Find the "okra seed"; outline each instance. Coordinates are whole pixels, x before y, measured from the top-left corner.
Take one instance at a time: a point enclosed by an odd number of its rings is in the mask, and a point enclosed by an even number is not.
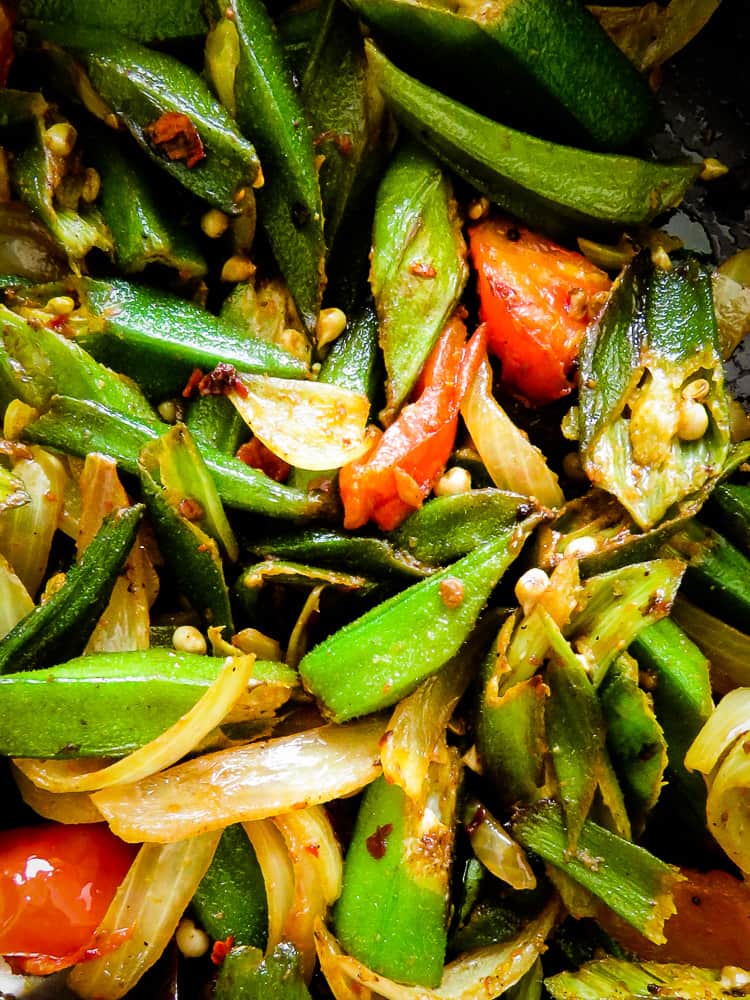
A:
[[[518,580],[515,587],[515,595],[523,611],[524,615],[528,616],[541,597],[546,591],[550,584],[550,579],[546,572],[539,568],[530,568]]]
[[[443,474],[438,481],[435,487],[434,492],[436,496],[447,496],[460,494],[468,492],[471,488],[471,475],[468,470],[460,466],[454,466]]]
[[[207,645],[206,640],[202,633],[194,626],[184,625],[175,629],[172,639],[172,644],[175,650],[188,653],[205,654],[207,651]]]
[[[346,326],[347,320],[346,314],[339,308],[334,307],[321,310],[317,321],[316,330],[316,337],[318,346],[322,347],[335,341],[343,332]]]
[[[208,952],[210,945],[209,936],[191,920],[183,917],[178,926],[175,937],[177,946],[181,954],[187,958],[200,958]]]
[[[97,170],[91,167],[85,168],[83,183],[81,191],[81,196],[86,203],[93,203],[97,198],[100,192],[101,186],[101,179]]]
[[[58,156],[66,156],[71,153],[75,145],[77,138],[77,133],[75,127],[71,124],[67,122],[62,122],[51,126],[45,130],[44,143],[52,154]]]
[[[489,212],[490,204],[489,200],[485,196],[472,200],[469,204],[467,212],[468,217],[473,221],[478,221],[485,217]]]
[[[701,403],[691,399],[684,399],[680,407],[677,428],[678,437],[682,440],[687,441],[699,440],[707,432],[709,421],[707,409]]]
[[[579,453],[576,451],[572,451],[565,454],[563,458],[562,465],[564,474],[570,479],[574,481],[583,482],[588,479],[582,465]]]
[[[693,400],[700,402],[707,397],[710,388],[708,380],[704,378],[697,378],[686,384],[682,391],[683,398]]]
[[[215,239],[220,237],[225,233],[229,226],[229,217],[219,209],[213,208],[205,212],[201,219],[201,228],[204,234],[211,239]]]
[[[69,315],[75,308],[75,302],[72,297],[63,295],[50,298],[44,307],[46,312],[58,316]]]
[[[597,551],[597,541],[591,536],[582,536],[570,541],[564,551],[565,556],[571,556],[577,559],[581,559],[593,554]]]
[[[248,280],[254,275],[256,269],[254,263],[247,257],[240,255],[232,255],[224,264],[221,273],[221,280],[229,282],[238,282]]]
[[[173,425],[177,419],[177,405],[175,400],[168,399],[163,401],[158,405],[157,410],[161,418],[166,422]]]
[[[292,354],[297,357],[305,357],[308,353],[308,343],[304,334],[300,331],[292,327],[288,327],[283,329],[279,338],[279,345]]]

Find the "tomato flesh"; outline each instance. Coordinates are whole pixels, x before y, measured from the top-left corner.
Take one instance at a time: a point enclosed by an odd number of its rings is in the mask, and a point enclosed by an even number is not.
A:
[[[595,313],[599,295],[608,291],[611,283],[607,275],[580,254],[566,249],[502,217],[491,217],[470,228],[469,235],[472,259],[477,271],[481,316],[488,328],[488,348],[502,360],[502,380],[508,389],[533,405],[550,403],[570,392],[575,382],[575,368],[579,347],[588,323]]]
[[[104,824],[67,825],[51,823],[38,826],[0,832],[0,954],[8,956],[40,955],[62,957],[80,949],[89,942],[107,910],[134,857],[136,849],[115,837]]]

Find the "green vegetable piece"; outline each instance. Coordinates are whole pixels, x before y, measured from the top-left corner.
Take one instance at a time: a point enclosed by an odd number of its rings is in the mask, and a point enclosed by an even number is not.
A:
[[[465,1],[449,8],[431,0],[348,0],[395,62],[421,80],[438,89],[449,88],[451,96],[482,113],[547,138],[610,149],[626,146],[654,123],[656,104],[645,80],[618,49],[588,11],[574,0],[496,0],[480,8]],[[459,65],[471,66],[471,73],[445,74],[439,67]]]
[[[530,224],[552,234],[594,225],[636,225],[647,222],[678,203],[701,170],[700,164],[665,164],[618,155],[595,153],[556,144],[514,130],[484,117],[435,91],[399,70],[370,42],[366,49],[379,86],[396,117],[461,177],[506,210]]]
[[[88,135],[87,156],[100,175],[101,189],[97,203],[111,235],[114,248],[115,263],[123,273],[142,272],[149,264],[158,263],[175,269],[181,278],[201,277],[207,272],[207,265],[203,253],[189,231],[177,220],[174,206],[169,204],[170,192],[162,190],[157,178],[151,176],[150,166],[135,156],[136,147],[126,149],[121,137],[117,137],[108,130],[102,129]]]
[[[663,554],[685,559],[687,563],[682,590],[683,594],[707,612],[712,613],[739,630],[746,631],[750,613],[750,594],[746,583],[750,577],[750,559],[726,540],[722,534],[693,520],[676,533],[663,548]]]
[[[650,962],[635,963],[616,958],[596,959],[575,971],[564,971],[545,979],[544,985],[553,1000],[601,1000],[604,996],[610,1000],[648,1000],[655,995],[670,1000],[699,1000],[727,1000],[736,994],[736,990],[723,984],[723,970],[698,968],[693,966]]]
[[[103,281],[84,278],[77,287],[83,308],[95,319],[91,331],[80,336],[80,343],[96,357],[135,379],[141,385],[158,387],[164,395],[181,389],[196,366],[207,372],[221,364],[233,365],[239,372],[274,375],[280,377],[300,377],[308,373],[305,364],[278,346],[257,338],[178,297],[133,285],[121,280]],[[100,333],[96,328],[102,320],[104,325]]]
[[[705,508],[705,518],[714,527],[721,532],[746,555],[750,555],[750,486],[744,483],[720,482],[715,486]]]
[[[148,443],[141,452],[139,462],[142,491],[153,522],[160,549],[175,575],[179,589],[208,624],[232,629],[232,614],[219,546],[213,534],[221,538],[224,548],[229,545],[236,558],[236,544],[208,473],[198,451],[190,444],[185,428],[176,427],[162,437]],[[195,473],[191,474],[190,465],[195,461]],[[205,496],[210,503],[202,502]]]
[[[209,868],[193,896],[191,907],[203,929],[215,940],[224,941],[231,935],[235,947],[248,946],[264,949],[266,945],[268,916],[265,882],[252,845],[241,824],[233,824],[224,830]]]
[[[392,705],[447,662],[458,650],[468,636],[498,581],[519,552],[528,534],[539,520],[531,517],[514,528],[499,532],[495,539],[480,546],[445,570],[417,583],[382,603],[320,643],[304,656],[299,666],[300,674],[307,689],[319,699],[328,715],[335,721],[340,722]]]
[[[654,942],[663,942],[663,922],[671,913],[671,889],[681,877],[678,871],[660,860],[643,848],[621,838],[589,820],[584,825],[578,841],[578,849],[574,854],[567,850],[567,835],[561,805],[551,800],[545,800],[535,805],[518,811],[512,823],[512,833],[520,843],[566,874],[600,899],[621,917]]]
[[[355,307],[354,314],[348,316],[347,326],[339,338],[334,342],[321,366],[319,380],[364,394],[373,402],[382,380],[378,338],[378,325],[376,312],[371,301],[367,301],[364,305]]]
[[[702,776],[683,767],[685,754],[713,710],[713,705],[708,661],[701,651],[671,618],[664,618],[641,632],[630,648],[630,653],[636,658],[639,668],[646,674],[657,720],[661,725],[666,741],[668,761],[667,768],[668,783],[665,791],[673,808],[678,808],[681,815],[689,814],[692,828],[705,835],[706,788]]]
[[[409,801],[401,788],[380,777],[368,787],[360,806],[354,831],[345,860],[342,893],[334,910],[334,929],[345,950],[375,971],[400,982],[429,987],[439,985],[442,977],[447,938],[448,878],[452,846],[457,774],[454,767],[444,767],[432,790],[435,794],[430,803],[439,802],[440,815],[430,815],[428,808]],[[427,855],[420,847],[426,835],[434,846]]]
[[[110,115],[127,128],[150,159],[198,197],[234,216],[244,209],[259,175],[260,165],[253,145],[239,134],[232,120],[196,72],[166,53],[155,51],[108,30],[73,24],[48,22],[31,26],[31,40],[42,46],[77,91],[82,102],[111,125]]]
[[[719,681],[723,673],[735,686],[750,687],[750,635],[736,629],[691,603],[684,596],[679,596],[672,610],[672,616],[678,625],[707,658],[710,664],[712,673]]]
[[[396,152],[378,189],[373,236],[371,284],[380,326],[380,339],[387,374],[386,391],[387,422],[391,421],[411,390],[430,352],[462,294],[468,275],[465,245],[461,231],[461,223],[447,175],[429,153],[415,143],[407,142]]]
[[[677,504],[714,484],[729,453],[728,405],[712,301],[709,270],[692,257],[680,261],[667,271],[655,268],[644,254],[629,267],[615,287],[600,318],[587,329],[581,354],[580,423],[581,458],[591,480],[615,495],[643,530],[655,525]]]
[[[667,761],[667,742],[664,731],[658,721],[650,698],[638,685],[638,664],[624,653],[611,666],[599,692],[599,696],[607,730],[607,746],[624,795],[634,830],[639,833],[644,827],[648,815],[660,797]],[[657,628],[670,619],[664,619],[650,628]]]
[[[190,401],[187,410],[185,422],[191,435],[200,449],[207,447],[234,456],[247,436],[247,426],[241,416],[227,396],[199,396]]]
[[[216,679],[224,661],[209,656],[180,652],[164,647],[141,651],[90,653],[45,669],[34,669],[0,676],[0,750],[5,756],[49,758],[123,757],[153,740],[188,712]],[[297,684],[294,672],[280,664],[256,660],[249,693],[241,706],[242,720],[266,718],[287,699]]]
[[[326,243],[329,249],[333,246],[342,220],[352,209],[382,164],[384,103],[377,88],[372,84],[365,57],[363,40],[356,15],[345,7],[341,0],[326,0],[319,13],[317,34],[312,45],[302,81],[301,96],[313,128],[316,152],[324,158],[319,174]]]
[[[120,33],[140,42],[147,43],[204,36],[206,29],[206,22],[202,15],[200,0],[167,0],[156,5],[148,0],[115,0],[104,5],[98,0],[20,0],[18,7],[19,18],[25,20],[56,21],[99,28]]]
[[[325,247],[323,235],[323,216],[312,135],[274,26],[261,0],[214,0],[210,7],[215,20],[207,46],[207,69],[220,98],[236,119],[241,131],[255,143],[263,164],[263,186],[256,191],[258,215],[307,330],[314,331],[323,291]]]
[[[138,455],[147,442],[157,439],[160,431],[140,420],[126,416],[97,403],[65,397],[55,397],[48,410],[24,429],[25,439],[83,457],[92,452],[99,452],[113,457],[124,471],[138,476]],[[221,452],[205,447],[200,451],[215,481],[219,497],[227,506],[259,514],[295,520],[331,516],[331,501],[321,493],[305,493],[278,483],[240,461]]]
[[[300,955],[291,943],[282,940],[271,953],[265,956],[256,948],[244,946],[232,949],[223,961],[214,988],[214,1000],[310,1000],[310,994],[304,982]]]
[[[482,490],[473,490],[465,493],[433,498],[412,514],[389,536],[392,542],[423,563],[441,566],[465,555],[499,531],[507,529],[540,510],[535,501],[521,495],[489,488]]]
[[[42,604],[36,607],[11,630],[0,643],[0,674],[41,668],[75,655],[83,649],[97,622],[107,605],[116,579],[133,545],[144,510],[143,504],[115,511],[105,519],[78,563],[68,571],[64,584]]]
[[[35,116],[32,137],[12,161],[12,178],[21,198],[43,222],[60,248],[67,254],[71,267],[76,270],[89,251],[95,247],[104,251],[112,251],[111,235],[97,208],[81,201],[82,177],[76,178],[72,152],[58,153],[48,138],[47,128],[73,129],[46,105],[44,110]]]
[[[299,79],[303,78],[313,44],[317,36],[320,19],[320,9],[316,7],[308,9],[302,9],[294,5],[279,12],[275,19],[276,26],[288,63]]]
[[[372,587],[372,583],[364,576],[328,569],[324,569],[297,563],[273,559],[264,561],[244,569],[236,582],[236,593],[242,599],[251,600],[250,596],[269,582],[277,584],[297,586],[308,589],[323,585],[332,587],[343,592],[359,590],[365,592]]]

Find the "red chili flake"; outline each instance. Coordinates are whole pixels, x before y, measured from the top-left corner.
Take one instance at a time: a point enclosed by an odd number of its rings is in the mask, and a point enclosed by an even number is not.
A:
[[[210,545],[206,543],[202,543],[197,547],[197,551],[200,553],[207,552],[205,551],[210,551]]]
[[[393,830],[393,825],[389,823],[378,827],[373,834],[366,839],[366,846],[369,853],[374,859],[379,860],[383,858],[385,854],[387,846],[387,839]]]
[[[200,502],[193,498],[189,497],[185,497],[178,503],[178,513],[189,521],[194,522],[201,520],[204,516],[205,512]]]
[[[304,846],[305,851],[310,854],[314,857],[319,857],[320,849],[320,845],[315,842],[311,842]]]
[[[291,470],[291,466],[280,458],[274,453],[255,436],[248,442],[242,445],[236,453],[236,457],[252,468],[258,469],[277,482],[285,482]]]
[[[326,142],[330,141],[334,143],[342,155],[347,156],[351,154],[353,147],[353,142],[351,134],[347,133],[340,133],[334,130],[329,130],[320,134],[314,138],[314,147],[318,147]]]
[[[231,950],[234,944],[234,935],[230,934],[226,939],[215,941],[213,945],[210,958],[212,963],[217,966],[221,965],[228,954]]]
[[[204,148],[199,134],[195,126],[189,117],[183,113],[177,112],[166,112],[146,127],[145,131],[153,143],[161,148],[170,160],[185,160],[187,168],[191,168],[205,158]]]
[[[413,261],[409,266],[409,271],[413,276],[425,279],[434,279],[437,275],[436,269],[431,265],[426,264],[421,261]]]
[[[464,586],[460,579],[453,577],[448,577],[439,584],[439,593],[442,603],[449,608],[454,608],[458,607],[462,604],[464,597]]]
[[[236,367],[228,363],[220,362],[212,371],[202,377],[198,385],[198,390],[201,396],[216,395],[226,395],[238,386]]]
[[[480,804],[477,808],[471,819],[466,825],[466,831],[469,836],[472,836],[479,828],[486,818],[487,812],[484,806]]]
[[[204,376],[202,370],[199,368],[194,368],[185,386],[182,391],[182,396],[185,398],[189,398],[195,394],[201,381]]]

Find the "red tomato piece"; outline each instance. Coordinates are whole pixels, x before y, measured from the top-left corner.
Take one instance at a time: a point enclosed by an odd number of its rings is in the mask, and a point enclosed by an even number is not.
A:
[[[113,835],[105,824],[66,825],[46,822],[38,826],[0,832],[0,954],[6,956],[43,957],[52,961],[73,955],[82,956],[88,948],[96,949],[95,932],[135,856],[136,848],[123,842]]]
[[[466,330],[461,317],[456,313],[448,322],[425,365],[416,388],[417,400],[404,407],[394,422],[377,439],[370,453],[340,469],[339,487],[344,510],[344,526],[349,529],[359,528],[372,518],[382,530],[392,530],[422,503],[442,473],[454,444],[461,401],[484,356],[486,345],[484,330],[480,328],[465,344]]]
[[[575,366],[581,341],[588,323],[598,311],[597,305],[610,288],[609,277],[579,253],[568,250],[504,217],[491,217],[469,228],[471,256],[478,275],[481,317],[488,326],[488,348],[502,360],[502,380],[509,390],[533,405],[550,403],[570,392],[575,383]]]

